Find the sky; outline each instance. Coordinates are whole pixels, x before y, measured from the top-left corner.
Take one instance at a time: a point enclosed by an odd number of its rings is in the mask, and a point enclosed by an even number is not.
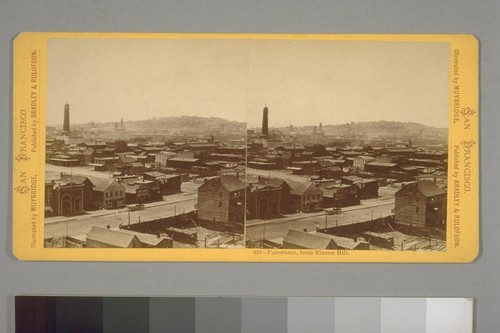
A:
[[[51,39],[48,44],[47,125],[62,126],[64,103],[70,103],[71,123],[138,120],[156,117],[183,116],[212,116],[247,123],[249,128],[260,128],[263,106],[269,106],[269,127],[339,124],[350,122],[386,120],[419,123],[439,127],[448,127],[449,44],[445,43],[412,42],[285,40],[203,39],[103,39]]]

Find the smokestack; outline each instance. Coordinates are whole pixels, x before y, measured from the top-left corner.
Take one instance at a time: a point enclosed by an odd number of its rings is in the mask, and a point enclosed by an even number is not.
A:
[[[64,118],[63,127],[63,131],[68,132],[70,132],[70,118],[69,109],[69,105],[67,102],[64,107]]]
[[[263,114],[262,129],[262,135],[266,136],[266,138],[269,134],[268,127],[268,109],[266,105],[263,110]]]

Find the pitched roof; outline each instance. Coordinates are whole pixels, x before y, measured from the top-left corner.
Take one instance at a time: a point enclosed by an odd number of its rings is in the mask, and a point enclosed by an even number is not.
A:
[[[285,247],[286,247],[285,243],[296,245],[297,247],[309,249],[320,249],[337,248],[334,240],[328,237],[323,236],[318,234],[312,234],[296,230],[290,229],[285,237],[283,241]]]
[[[393,167],[397,165],[396,163],[377,162],[372,162],[365,164],[368,166],[374,166],[389,167]]]
[[[410,148],[383,148],[388,152],[392,152],[409,153],[414,153],[415,151],[414,149]]]
[[[166,176],[166,174],[161,172],[156,171],[152,171],[150,172],[146,172],[143,174],[148,176],[157,178]]]
[[[377,182],[378,184],[378,179],[374,178],[363,178],[356,176],[352,175],[354,176],[344,176],[341,178],[350,181],[348,182],[357,183],[365,183],[363,184]]]
[[[218,144],[210,142],[192,142],[187,144],[189,145],[187,146],[194,148],[210,147],[211,149],[212,147],[214,148],[218,146]]]
[[[301,195],[312,186],[314,186],[314,184],[310,182],[301,182],[291,181],[287,181],[287,182],[291,188],[291,193],[297,195]]]
[[[121,184],[125,189],[125,193],[130,194],[135,194],[137,193],[137,189],[144,188],[144,186],[140,184],[137,184],[132,181],[133,182],[128,182],[126,181],[121,183]]]
[[[402,170],[408,171],[419,170],[415,167],[411,166],[404,166],[406,167],[401,167]]]
[[[360,182],[364,179],[363,178],[353,175],[349,176],[345,176],[341,178],[352,182]]]
[[[359,245],[363,243],[368,243],[363,241],[363,242],[352,240],[354,239],[334,235],[324,234],[324,237],[327,237],[332,239],[338,247],[352,250],[359,246]]]
[[[91,240],[108,245],[113,247],[122,248],[128,248],[133,243],[134,239],[139,240],[135,235],[115,230],[112,230],[95,226],[93,226],[91,230],[87,236],[87,240],[91,239]]]
[[[64,174],[60,176],[60,181],[66,182],[83,183],[88,179],[88,177],[80,175],[74,175]],[[89,181],[92,183],[90,180]]]
[[[140,167],[144,167],[144,164],[140,162],[134,162],[129,164],[131,165],[129,166],[137,168]]]
[[[423,195],[427,197],[444,194],[447,193],[443,190],[432,181],[428,180],[423,180],[425,181],[419,181],[417,184],[418,191]]]
[[[136,161],[136,159],[130,156],[120,156],[120,160],[124,163],[132,163]]]
[[[158,237],[155,235],[146,233],[142,233],[123,229],[121,229],[120,232],[128,234],[137,236],[137,237],[141,243],[146,245],[153,246],[157,246],[166,239],[171,239],[170,237],[166,236]]]
[[[396,195],[407,192],[417,191],[426,197],[430,197],[447,193],[443,190],[432,181],[428,180],[420,180],[422,181],[407,183],[403,188],[396,192]]]
[[[95,154],[95,150],[91,149],[87,149],[83,151],[83,155],[89,156],[90,155]]]
[[[336,166],[335,165],[332,161],[326,160],[318,160],[318,162],[319,166],[323,168],[330,167]]]
[[[139,147],[139,148],[145,151],[152,151],[156,152],[157,151],[161,151],[162,149],[163,148],[155,147],[148,147],[143,146]]]
[[[170,159],[169,160],[169,161],[173,161],[186,162],[197,162],[200,160],[197,158],[179,157],[174,157]]]
[[[200,186],[198,190],[203,190],[209,186],[213,186],[216,184],[218,184],[227,191],[230,192],[237,191],[245,189],[245,183],[239,180],[236,176],[230,175],[222,175],[224,176],[211,177],[205,179],[205,183]]]
[[[98,178],[94,178],[90,181],[94,184],[94,191],[104,191],[114,182],[116,182],[116,180],[111,178],[105,179]]]
[[[290,186],[287,182],[287,181],[281,179],[275,178],[259,177],[257,181],[258,183],[259,184],[275,186],[287,187],[291,187]]]
[[[332,198],[336,193],[340,191],[344,191],[345,193],[346,189],[349,189],[356,185],[328,184],[323,184],[319,183],[321,184],[317,184],[317,186],[323,193],[323,197],[328,197]]]
[[[227,191],[231,192],[245,189],[245,183],[239,180],[236,176],[230,175],[224,175],[224,176],[219,177],[221,186],[227,190]]]

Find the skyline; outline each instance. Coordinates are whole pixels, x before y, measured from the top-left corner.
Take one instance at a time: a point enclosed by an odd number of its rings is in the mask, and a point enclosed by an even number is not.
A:
[[[279,129],[288,128],[292,125],[294,128],[311,127],[318,127],[319,123],[313,123],[309,124],[297,125],[290,123],[290,124],[281,126],[273,126],[270,123],[269,129]],[[355,122],[356,124],[360,123],[377,122],[386,122],[409,123],[413,123],[436,128],[441,129],[445,129],[449,128],[448,126],[444,127],[439,127],[435,126],[427,125],[417,122],[408,122],[390,121],[381,119],[379,120],[361,121]],[[94,121],[95,124],[107,124],[115,126],[115,122],[119,124],[121,119],[114,121]],[[335,126],[340,126],[345,125],[351,122],[345,122],[343,123],[322,123],[322,127]],[[154,119],[150,118],[131,120],[123,118],[124,124],[131,121],[146,121]],[[47,126],[62,128],[64,123],[62,121],[58,124],[47,124]],[[71,122],[71,126],[80,126],[85,125],[90,123],[91,121],[80,123],[75,123],[77,124]],[[247,129],[256,130],[260,130],[262,126],[253,127],[247,126]],[[171,117],[166,116],[162,117],[156,117],[156,119],[169,118],[184,117],[182,116],[173,116]],[[218,117],[214,117],[226,121],[233,121],[224,118]],[[235,121],[241,124],[245,124],[245,122],[241,122]],[[188,117],[199,117],[197,116],[185,116]],[[70,108],[71,110],[71,103]]]
[[[62,125],[64,103],[69,102],[71,110],[71,123],[106,122],[137,120],[184,115],[189,116],[215,117],[248,123],[248,128],[260,128],[264,104],[269,106],[269,127],[304,126],[339,124],[352,122],[381,120],[419,123],[440,128],[448,127],[448,104],[449,52],[447,43],[286,40],[253,40],[199,39],[193,40],[55,39],[49,41],[47,93],[47,125]]]

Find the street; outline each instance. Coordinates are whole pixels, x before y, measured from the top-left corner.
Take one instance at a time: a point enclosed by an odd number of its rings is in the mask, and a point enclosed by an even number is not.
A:
[[[164,201],[146,204],[144,210],[130,211],[126,208],[115,210],[103,210],[91,212],[87,214],[67,218],[63,217],[45,218],[45,236],[48,237],[52,236],[56,237],[67,236],[74,236],[87,234],[93,226],[105,227],[109,226],[116,229],[121,224],[136,223],[140,221],[144,221],[151,220],[163,217],[173,216],[177,214],[194,210],[194,205],[197,201],[197,194],[182,195],[172,195],[168,201]]]
[[[273,239],[283,237],[287,234],[290,229],[313,231],[319,228],[350,224],[358,222],[367,221],[374,218],[384,217],[390,215],[394,206],[394,199],[390,200],[380,200],[375,203],[370,202],[362,205],[343,208],[341,214],[333,215],[325,215],[325,212],[292,214],[282,218],[267,220],[255,220],[247,221],[246,234],[246,238],[252,241],[263,239]]]

